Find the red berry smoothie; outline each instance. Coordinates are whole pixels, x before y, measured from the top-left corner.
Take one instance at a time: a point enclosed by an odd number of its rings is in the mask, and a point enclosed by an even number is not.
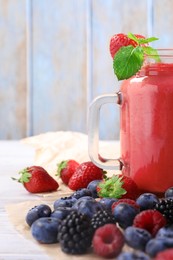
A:
[[[130,175],[134,180],[140,189],[151,192],[163,192],[169,187],[173,186],[173,63],[152,63],[144,66],[140,72],[134,77],[123,82],[121,88],[122,96],[120,132],[122,160],[125,166],[123,171],[125,175]]]

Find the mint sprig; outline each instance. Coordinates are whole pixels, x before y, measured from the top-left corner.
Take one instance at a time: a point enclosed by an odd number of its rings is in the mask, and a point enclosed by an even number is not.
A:
[[[134,34],[130,33],[127,34],[128,38],[129,38],[133,40],[139,44],[140,46],[140,44],[144,44],[158,40],[160,39],[155,37],[143,38],[137,38]]]
[[[143,63],[144,59],[143,51],[141,47],[139,46],[135,47],[135,48],[131,45],[123,47],[116,53],[113,63],[114,71],[119,81],[120,80],[126,79],[134,75],[141,67]]]
[[[113,65],[114,72],[118,79],[118,80],[122,80],[127,79],[134,75],[139,71],[143,64],[145,55],[148,55],[154,59],[159,63],[160,59],[157,50],[149,46],[143,45],[159,39],[155,37],[145,38],[137,38],[134,34],[130,33],[129,32],[128,37],[137,43],[137,46],[135,47],[131,45],[125,46],[120,48],[114,56]]]

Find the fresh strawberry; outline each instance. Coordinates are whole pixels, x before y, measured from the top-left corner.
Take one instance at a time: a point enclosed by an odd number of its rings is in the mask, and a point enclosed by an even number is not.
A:
[[[156,235],[157,231],[161,228],[166,225],[166,220],[165,218],[159,211],[150,209],[149,210],[145,210],[136,215],[133,222],[133,226],[144,229],[151,233],[154,237]]]
[[[129,177],[121,174],[122,175],[114,175],[110,178],[108,178],[100,182],[97,187],[97,192],[99,196],[100,197],[120,198],[126,198],[134,200],[139,196],[139,190],[135,182]]]
[[[77,190],[81,188],[86,188],[89,183],[94,180],[99,180],[103,179],[104,173],[104,171],[103,170],[99,168],[90,161],[86,162],[84,162],[78,166],[76,170],[70,179],[68,184],[69,188],[73,190]]]
[[[70,159],[72,160],[67,160],[63,161],[58,164],[57,174],[55,175],[58,175],[62,180],[64,184],[68,185],[68,183],[71,177],[75,171],[76,169],[79,165],[79,163],[74,160]]]
[[[116,34],[111,37],[110,41],[110,45],[109,47],[111,56],[112,56],[113,59],[114,57],[114,56],[116,53],[121,47],[130,45],[130,41],[132,41],[127,37],[128,36],[122,33],[118,33],[120,34]]]
[[[118,227],[114,224],[105,224],[104,226],[100,227],[95,231],[92,242],[93,246],[94,252],[98,255],[105,258],[109,258],[116,257],[121,251],[124,244],[124,237],[122,233]]]
[[[129,38],[128,37],[126,34],[121,33],[117,34],[116,34],[111,37],[110,44],[109,49],[110,47],[110,53],[113,59],[116,53],[121,47],[131,45],[135,47],[137,46],[137,43],[133,40]],[[145,38],[144,36],[136,34],[133,34],[138,38]]]
[[[128,199],[136,200],[136,199],[139,195],[140,192],[137,185],[132,179],[131,177],[123,175],[119,175],[120,179],[122,176],[122,180],[123,184],[122,187],[126,190],[126,194],[122,195],[121,199],[129,198]]]
[[[18,179],[13,178],[11,179],[16,180],[19,182],[23,184],[27,191],[31,192],[32,193],[38,193],[54,191],[58,189],[59,185],[53,177],[51,177],[45,169],[39,166],[30,166],[32,167],[28,167],[19,172],[20,175],[21,173],[21,177]]]
[[[114,209],[118,204],[122,203],[126,203],[133,206],[137,209],[140,209],[140,207],[136,202],[135,200],[129,199],[119,199],[119,200],[113,203],[111,207],[112,213]]]

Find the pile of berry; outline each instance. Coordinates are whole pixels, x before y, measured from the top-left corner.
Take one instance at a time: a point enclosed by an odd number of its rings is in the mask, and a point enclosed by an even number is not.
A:
[[[128,177],[122,175],[99,180],[86,181],[86,187],[77,189],[71,196],[58,199],[53,203],[52,208],[47,205],[39,205],[29,210],[26,216],[26,222],[30,227],[32,235],[38,242],[47,244],[56,243],[60,246],[62,251],[68,254],[78,255],[93,251],[96,255],[107,258],[117,257],[118,260],[146,259],[173,259],[173,188],[169,188],[165,193],[165,198],[159,199],[155,194],[149,193],[140,193],[133,181]],[[132,249],[127,252],[124,248],[125,244]],[[100,195],[107,193],[107,198]],[[117,194],[116,188],[120,189]],[[84,167],[86,172],[88,170]]]

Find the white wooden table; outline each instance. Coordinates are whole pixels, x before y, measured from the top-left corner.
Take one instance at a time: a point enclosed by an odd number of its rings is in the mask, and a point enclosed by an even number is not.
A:
[[[34,150],[30,147],[22,144],[18,141],[0,141],[0,260],[49,260],[48,256],[42,253],[39,248],[30,241],[26,239],[16,231],[11,223],[8,218],[7,214],[5,210],[5,205],[12,203],[16,203],[21,202],[27,200],[29,195],[23,192],[23,189],[19,189],[20,184],[11,180],[11,176],[16,176],[16,173],[27,166],[31,165],[33,163],[34,155]],[[31,197],[34,199],[34,196]]]
[[[18,232],[10,221],[7,214],[6,210],[6,206],[12,204],[19,204],[20,202],[33,201],[33,202],[38,199],[38,196],[25,192],[27,191],[22,187],[20,187],[21,184],[12,180],[11,177],[16,177],[19,171],[26,167],[34,164],[34,158],[35,152],[32,146],[26,145],[19,141],[0,141],[0,260],[52,260],[49,255],[44,252],[39,246],[29,239],[25,238],[22,234]],[[61,259],[62,255],[58,256],[58,254],[56,259]],[[67,259],[65,255],[62,259]],[[119,143],[116,144],[119,146]]]

